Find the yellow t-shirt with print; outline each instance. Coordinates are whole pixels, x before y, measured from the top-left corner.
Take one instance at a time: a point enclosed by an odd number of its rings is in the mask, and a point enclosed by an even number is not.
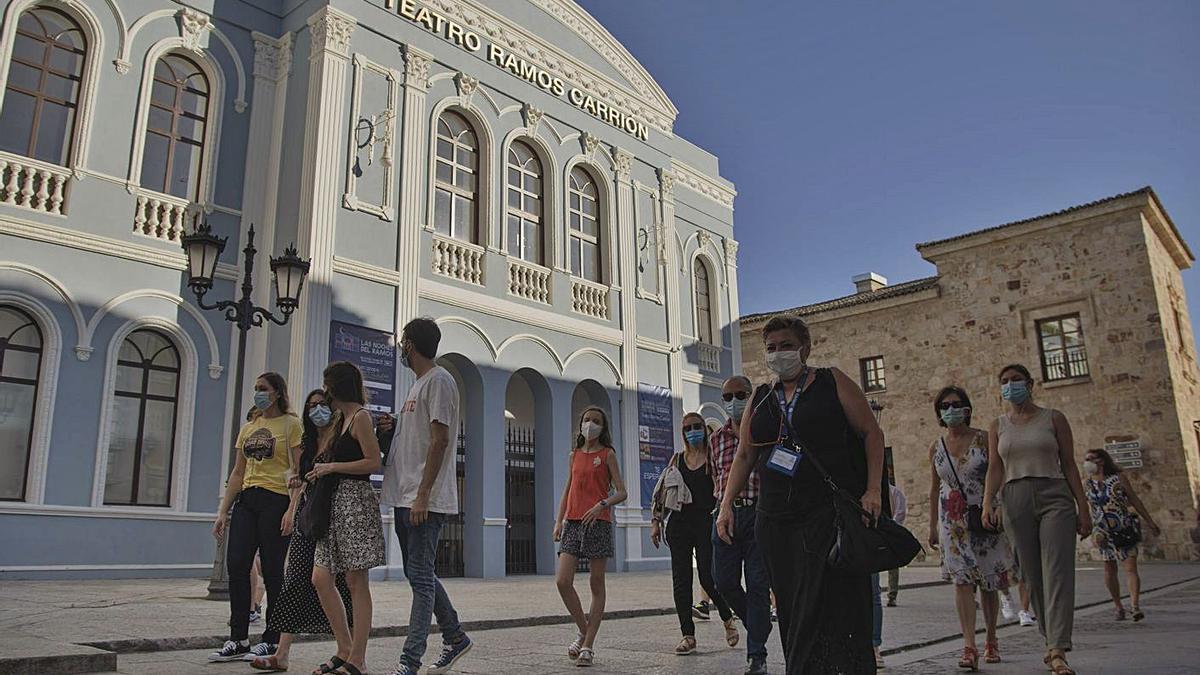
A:
[[[291,449],[300,445],[303,430],[301,421],[293,414],[284,414],[273,418],[260,417],[242,427],[237,440],[237,446],[244,455],[246,467],[242,483],[243,488],[260,487],[281,494],[288,494],[286,473],[291,467]]]

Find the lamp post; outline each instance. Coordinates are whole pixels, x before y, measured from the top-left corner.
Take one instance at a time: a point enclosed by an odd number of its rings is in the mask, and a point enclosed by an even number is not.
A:
[[[877,424],[881,422],[881,417],[884,407],[877,399],[871,398],[873,399],[869,399],[869,406],[876,420]]]
[[[239,332],[234,387],[232,436],[229,447],[229,472],[233,470],[236,460],[236,437],[242,421],[242,393],[247,335],[251,328],[263,326],[266,320],[281,326],[286,325],[298,305],[304,279],[308,272],[310,263],[298,256],[294,245],[287,247],[281,257],[269,259],[276,295],[276,304],[282,315],[279,319],[271,309],[257,306],[252,301],[254,260],[257,253],[254,243],[254,227],[250,226],[243,254],[243,276],[240,299],[223,300],[208,305],[203,298],[212,287],[218,260],[228,238],[214,236],[209,225],[204,223],[197,226],[192,234],[181,237],[188,261],[188,284],[195,295],[199,308],[223,312],[226,320],[234,323]],[[208,599],[223,600],[228,598],[228,583],[225,560],[228,536],[224,536],[218,544],[208,590]]]

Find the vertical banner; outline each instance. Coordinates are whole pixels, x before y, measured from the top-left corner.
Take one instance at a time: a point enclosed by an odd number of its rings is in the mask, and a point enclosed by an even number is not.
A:
[[[365,386],[370,396],[366,407],[373,413],[389,413],[393,411],[395,398],[393,391],[396,378],[396,362],[397,356],[391,333],[337,321],[331,321],[330,332],[330,361],[346,360],[354,364],[362,371]]]
[[[653,490],[662,471],[666,466],[674,452],[674,430],[672,401],[669,389],[652,384],[638,383],[638,410],[640,471],[642,508],[650,508]]]

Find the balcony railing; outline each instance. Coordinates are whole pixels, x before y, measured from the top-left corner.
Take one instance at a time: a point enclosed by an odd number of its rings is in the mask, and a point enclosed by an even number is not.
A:
[[[187,200],[142,188],[138,193],[135,210],[133,231],[138,234],[173,243],[179,243],[182,235],[186,234],[185,229],[194,228],[198,207]]]
[[[509,281],[508,290],[510,295],[550,305],[551,297],[551,273],[549,269],[510,257],[508,272]]]
[[[720,372],[721,368],[721,362],[720,358],[722,349],[720,347],[702,342],[696,342],[698,364],[701,370],[709,372]]]
[[[484,248],[474,244],[440,235],[434,233],[432,247],[432,268],[435,273],[453,279],[482,286],[484,282]]]
[[[0,204],[16,206],[54,215],[64,215],[66,206],[67,184],[71,177],[69,169],[9,153],[0,153]]]
[[[571,282],[572,298],[572,310],[577,313],[594,318],[605,320],[609,319],[609,287],[579,278],[572,278]]]
[[[1068,379],[1086,377],[1090,375],[1090,371],[1085,347],[1081,345],[1067,348],[1065,351],[1057,350],[1044,353],[1043,360],[1044,378],[1046,382]]]

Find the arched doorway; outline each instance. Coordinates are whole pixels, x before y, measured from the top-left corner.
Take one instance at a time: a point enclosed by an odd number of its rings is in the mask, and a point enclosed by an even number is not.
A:
[[[452,432],[450,450],[454,452],[453,459],[455,463],[458,499],[458,513],[447,518],[440,534],[435,562],[435,570],[438,578],[461,577],[465,575],[465,557],[466,469],[466,452],[468,435],[479,431],[472,428],[477,417],[470,414],[469,398],[477,395],[480,385],[480,378],[478,372],[469,360],[457,354],[448,354],[439,358],[437,363],[444,368],[454,377],[459,393],[459,428]]]
[[[594,380],[586,379],[577,384],[572,395],[571,409],[572,413],[572,439],[578,432],[577,426],[584,410],[590,407],[600,408],[604,412],[609,424],[609,431],[615,444],[619,438],[620,430],[613,416],[609,398],[602,385]],[[589,570],[589,560],[580,558],[576,571],[585,572]]]
[[[505,461],[506,575],[537,574],[538,531],[536,502],[537,472],[535,460],[538,438],[539,417],[538,408],[548,402],[548,390],[542,376],[529,369],[522,369],[512,375],[507,386],[505,402],[505,431],[504,454]]]

